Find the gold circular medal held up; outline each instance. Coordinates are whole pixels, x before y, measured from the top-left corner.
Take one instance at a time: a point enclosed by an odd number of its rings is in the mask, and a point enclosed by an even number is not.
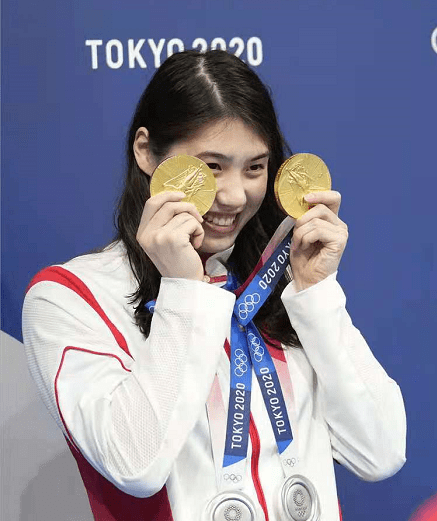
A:
[[[296,219],[300,218],[310,208],[310,204],[305,201],[304,196],[310,193],[327,190],[331,190],[331,179],[328,168],[321,158],[313,154],[307,153],[299,153],[292,156],[283,163],[279,169],[275,179],[274,189],[277,202],[280,208],[287,214]]]
[[[202,216],[209,210],[213,203],[217,191],[216,180],[211,169],[201,160],[195,157],[187,155],[176,155],[165,160],[158,165],[153,173],[151,180],[150,187],[151,196],[166,191],[175,191],[184,192],[186,196],[182,201],[193,203],[196,207]]]

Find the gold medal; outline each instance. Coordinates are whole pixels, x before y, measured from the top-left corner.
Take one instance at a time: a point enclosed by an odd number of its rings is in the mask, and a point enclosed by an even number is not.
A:
[[[165,191],[175,191],[184,192],[186,196],[182,201],[193,203],[196,207],[202,216],[209,210],[213,203],[217,191],[216,180],[211,169],[201,160],[195,157],[186,155],[179,155],[168,158],[158,165],[152,176],[150,186],[150,192],[152,196]]]
[[[283,163],[279,169],[275,179],[274,189],[277,202],[280,208],[287,214],[296,219],[300,218],[309,209],[310,204],[305,201],[304,196],[313,192],[331,190],[331,179],[328,168],[321,158],[313,154],[307,153],[300,153],[292,156]]]

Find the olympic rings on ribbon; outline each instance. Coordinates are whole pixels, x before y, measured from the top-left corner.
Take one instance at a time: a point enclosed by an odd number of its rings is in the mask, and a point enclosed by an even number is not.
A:
[[[252,353],[254,357],[257,362],[261,362],[263,358],[264,354],[264,349],[261,345],[261,341],[260,340],[254,333],[250,332],[248,335],[249,343],[250,343],[249,347],[251,348]]]
[[[253,312],[255,308],[255,305],[259,303],[261,299],[260,295],[257,293],[253,293],[255,294],[250,294],[245,296],[243,302],[239,303],[238,308],[239,319],[245,320],[249,314]]]
[[[242,477],[241,475],[230,474],[226,474],[222,477],[227,481],[231,481],[235,483],[241,481]]]
[[[247,357],[244,353],[242,349],[236,349],[235,352],[234,365],[235,363],[234,373],[237,377],[241,377],[247,371],[248,367],[247,362],[248,362],[248,358]]]

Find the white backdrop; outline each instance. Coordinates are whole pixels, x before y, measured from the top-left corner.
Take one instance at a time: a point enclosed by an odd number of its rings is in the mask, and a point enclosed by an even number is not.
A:
[[[0,361],[0,407],[1,474],[0,521],[92,521],[93,517],[91,513],[87,497],[75,461],[66,444],[64,438],[37,395],[35,386],[28,372],[23,343],[0,331]]]

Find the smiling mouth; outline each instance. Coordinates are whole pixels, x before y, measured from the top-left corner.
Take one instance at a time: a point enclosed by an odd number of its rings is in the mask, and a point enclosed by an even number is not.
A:
[[[226,227],[231,226],[234,222],[237,216],[238,215],[224,216],[220,216],[210,215],[206,214],[205,216],[204,214],[204,220],[215,225],[220,226]]]
[[[211,229],[218,232],[223,233],[227,233],[231,232],[235,229],[237,222],[237,218],[239,214],[229,215],[222,215],[206,214],[202,217],[204,218],[204,223]]]

